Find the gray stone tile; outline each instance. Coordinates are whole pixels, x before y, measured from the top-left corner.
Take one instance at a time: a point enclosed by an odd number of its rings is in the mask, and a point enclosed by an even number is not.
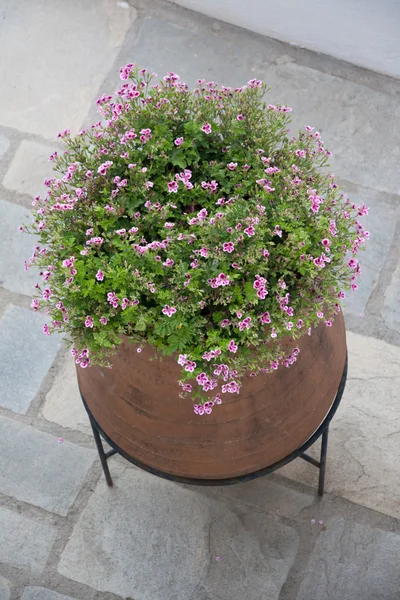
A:
[[[392,275],[391,281],[385,293],[385,299],[382,313],[385,321],[388,326],[393,329],[400,332],[400,301],[399,303],[400,295],[400,263],[399,261]]]
[[[357,282],[359,288],[354,292],[350,291],[346,292],[346,297],[344,301],[344,311],[350,312],[357,315],[364,314],[368,300],[378,281],[380,271],[386,264],[388,253],[395,233],[397,220],[400,216],[400,209],[384,202],[378,193],[371,190],[364,190],[357,193],[349,193],[349,198],[359,206],[364,202],[370,209],[369,214],[359,219],[365,229],[369,230],[370,237],[365,246],[365,250],[360,252],[358,256],[361,267],[361,275]],[[400,305],[396,309],[400,312]]]
[[[77,600],[69,596],[67,596],[54,591],[49,590],[42,587],[25,587],[21,600]]]
[[[47,420],[58,424],[64,427],[80,431],[88,435],[92,435],[92,431],[87,413],[84,407],[80,396],[76,373],[75,364],[71,356],[67,356],[60,372],[56,378],[51,389],[47,394],[45,402],[41,411],[42,416]]]
[[[10,145],[10,142],[8,138],[2,134],[0,134],[0,158],[6,153]]]
[[[11,586],[9,581],[8,581],[4,578],[0,576],[0,600],[10,600],[11,592]]]
[[[123,51],[122,61],[134,62],[157,73],[160,79],[169,71],[174,71],[178,73],[183,81],[190,86],[194,86],[198,77],[216,81],[221,84],[236,86],[242,85],[250,79],[260,75],[265,71],[265,53],[261,44],[251,40],[223,39],[201,29],[190,30],[186,28],[164,20],[148,18],[142,23],[137,40],[127,41]],[[111,75],[104,88],[110,92],[115,91],[120,83],[117,73]]]
[[[48,337],[43,334],[42,327],[45,320],[43,315],[15,306],[9,306],[0,321],[0,406],[21,414],[25,414],[40,388],[41,384],[54,360],[61,344],[61,338],[55,335]]]
[[[38,194],[44,195],[46,188],[43,183],[44,179],[54,176],[52,163],[48,160],[51,153],[55,150],[54,146],[29,140],[23,140],[19,146],[3,180],[3,185],[7,188],[23,194],[27,194],[33,198]]]
[[[116,464],[112,471],[116,487],[111,491],[101,480],[83,512],[62,555],[58,568],[60,574],[101,591],[142,600],[174,600],[180,598],[227,600],[259,599],[278,600],[279,594],[297,552],[298,536],[295,530],[254,507],[242,504],[234,509],[212,498],[202,489],[184,487],[153,476],[137,469]]]
[[[330,426],[326,480],[326,491],[398,519],[400,518],[400,482],[399,475],[400,453],[400,348],[379,340],[348,332],[347,337],[349,356],[349,372],[346,388],[339,408]],[[280,474],[315,487],[318,476],[317,470],[300,459],[297,459],[279,471]],[[318,459],[318,451],[316,447],[311,453]]]
[[[400,158],[399,132],[396,124],[400,117],[400,105],[397,98],[350,81],[342,79],[293,63],[270,67],[266,74],[266,81],[272,88],[268,95],[270,103],[282,103],[293,107],[294,130],[309,125],[315,126],[321,133],[326,146],[334,155],[331,161],[332,168],[338,177],[375,189],[395,193],[400,193],[400,182],[398,172],[398,165]]]
[[[1,534],[0,553],[0,563],[15,567],[29,569],[33,572],[41,572],[46,564],[49,554],[56,536],[57,530],[53,527],[48,525],[26,517],[4,508],[0,506],[0,530]]]
[[[0,221],[0,285],[14,293],[32,296],[34,291],[34,286],[38,280],[38,269],[32,267],[26,272],[24,268],[24,260],[28,260],[32,254],[32,250],[37,241],[35,236],[19,232],[18,227],[24,224],[29,224],[33,221],[30,210],[21,206],[6,201],[0,200],[0,209],[2,217]]]
[[[7,3],[2,10],[2,19],[0,23],[0,79],[4,91],[0,98],[0,124],[53,139],[59,130],[69,127],[75,131],[79,129],[91,103],[108,71],[112,66],[122,44],[126,33],[134,20],[136,11],[125,4],[109,0],[102,1],[90,0],[69,2],[67,11],[65,0],[52,0],[51,11],[45,2],[32,2],[28,0],[20,0],[16,3]],[[24,77],[15,77],[23,69]],[[29,53],[23,50],[29,46]]]
[[[349,599],[382,600],[395,600],[399,599],[400,581],[400,535],[371,528],[355,523],[348,522],[341,518],[333,518],[326,523],[327,531],[321,533],[312,553],[308,567],[309,573],[303,581],[296,600],[309,600],[313,598],[320,600],[345,600]]]
[[[238,502],[254,506],[269,513],[274,513],[280,516],[290,518],[296,518],[304,508],[311,506],[315,501],[315,495],[312,491],[308,494],[281,485],[267,476],[242,484],[230,486],[212,487],[205,489],[204,493],[207,497],[212,498],[225,503],[230,502]]]
[[[69,509],[82,486],[96,455],[94,450],[84,448],[66,441],[59,443],[57,437],[6,418],[0,418],[0,455],[2,459],[0,463],[0,491],[4,494],[63,516],[67,515]]]

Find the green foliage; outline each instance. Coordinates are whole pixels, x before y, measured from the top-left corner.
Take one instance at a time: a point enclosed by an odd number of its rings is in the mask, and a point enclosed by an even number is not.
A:
[[[104,96],[97,101],[104,120],[73,137],[64,131],[65,153],[51,156],[58,176],[48,181],[47,198],[35,200],[34,223],[25,229],[39,235],[41,243],[31,260],[42,269],[44,282],[39,285],[35,307],[47,307],[51,320],[45,331],[63,331],[72,339],[81,366],[107,362],[125,333],[140,347],[146,343],[166,354],[182,354],[182,380],[187,383],[203,373],[214,388],[224,375],[215,375],[216,365],[226,365],[231,374],[225,380],[238,384],[245,373],[268,369],[282,355],[281,340],[290,335],[294,340],[325,320],[328,326],[340,309],[338,295],[352,287],[360,270],[355,255],[368,236],[356,219],[368,210],[351,203],[323,168],[329,155],[318,133],[308,126],[295,137],[288,137],[289,109],[283,106],[264,105],[265,83],[254,80],[236,91],[203,81],[192,92],[172,73],[156,86],[146,71],[130,65],[121,71],[124,83],[114,98]],[[196,363],[193,371],[184,368],[187,359]],[[201,387],[194,397],[207,399]]]

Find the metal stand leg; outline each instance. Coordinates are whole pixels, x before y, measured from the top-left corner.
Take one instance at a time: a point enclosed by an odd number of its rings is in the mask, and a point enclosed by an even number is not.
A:
[[[115,453],[114,451],[107,453],[105,453],[99,432],[97,430],[94,426],[92,422],[91,423],[92,429],[98,452],[107,484],[109,487],[113,487],[113,483],[108,466],[107,461],[108,456],[110,456]]]
[[[323,496],[324,492],[325,475],[327,455],[328,439],[329,428],[327,428],[322,435],[321,445],[320,464],[319,468],[320,470],[319,475],[319,479],[318,492],[319,496]]]

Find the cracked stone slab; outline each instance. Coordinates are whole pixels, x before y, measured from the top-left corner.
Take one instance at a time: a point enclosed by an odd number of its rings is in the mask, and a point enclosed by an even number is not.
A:
[[[52,0],[50,11],[47,3],[20,0],[16,3],[7,3],[2,9],[2,19],[0,23],[0,78],[4,90],[0,98],[0,124],[27,132],[53,139],[61,129],[70,128],[75,132],[79,129],[100,86],[117,56],[126,34],[135,19],[136,9],[116,0],[88,0],[68,3],[67,11],[64,0]],[[24,78],[15,76],[21,69],[23,64]]]
[[[42,331],[44,316],[30,310],[11,305],[7,309],[0,321],[0,406],[21,414],[26,414],[56,356],[61,344],[61,339],[54,336],[50,337],[45,336]]]
[[[385,321],[389,327],[399,332],[400,332],[400,307],[399,303],[400,293],[400,260],[392,274],[391,281],[385,293],[385,299],[382,313]]]
[[[39,194],[44,195],[46,188],[43,183],[44,179],[54,177],[53,167],[49,159],[50,154],[55,150],[54,146],[29,140],[23,140],[19,146],[3,180],[4,187],[33,197]],[[28,220],[29,224],[32,220],[31,217]],[[33,236],[31,238],[33,247]]]
[[[266,72],[266,83],[273,88],[268,94],[269,102],[286,104],[293,107],[293,130],[303,129],[305,125],[315,126],[320,132],[327,148],[331,150],[334,156],[330,161],[333,171],[341,178],[375,189],[397,194],[400,192],[398,165],[400,158],[400,146],[398,142],[398,127],[387,127],[388,122],[396,123],[400,118],[400,105],[396,97],[363,86],[295,63],[289,63],[271,67]]]
[[[6,418],[0,417],[0,490],[4,494],[63,516],[66,516],[83,484],[96,456],[95,451],[64,441],[60,444],[57,437]]]
[[[30,210],[19,205],[1,200],[0,201],[0,210],[2,217],[0,220],[0,255],[2,258],[0,261],[0,286],[1,286],[14,293],[32,296],[34,291],[34,286],[38,280],[38,270],[33,267],[26,272],[24,268],[24,260],[28,260],[32,253],[33,247],[38,242],[35,236],[19,232],[18,227],[23,224],[32,223],[32,216]]]
[[[348,332],[347,337],[349,356],[349,371],[347,384],[340,406],[330,426],[325,490],[356,503],[400,519],[400,480],[399,475],[400,453],[400,348],[379,340]],[[280,474],[315,487],[318,475],[317,470],[300,459],[297,459],[280,470]],[[318,446],[308,452],[318,459]]]
[[[22,596],[21,600],[77,600],[69,596],[67,596],[51,590],[41,587],[32,587],[30,586],[25,588]]]
[[[55,380],[51,389],[46,396],[45,402],[41,412],[42,415],[47,421],[54,422],[66,428],[77,430],[92,436],[92,431],[87,413],[83,405],[80,395],[76,373],[75,364],[72,358],[68,356]]]
[[[344,301],[344,312],[351,312],[357,315],[364,314],[368,300],[378,281],[380,271],[386,264],[388,254],[396,229],[396,223],[400,216],[399,207],[395,207],[383,201],[378,192],[363,189],[357,192],[348,194],[350,200],[360,206],[364,201],[369,208],[369,214],[359,219],[364,228],[370,232],[370,239],[366,242],[365,250],[359,252],[359,257],[361,268],[361,275],[357,282],[359,288],[354,292],[350,291],[346,292],[346,297]],[[400,320],[400,307],[397,301],[391,304],[395,316]]]
[[[320,600],[344,600],[351,599],[386,600],[395,600],[399,599],[400,581],[400,535],[378,529],[371,528],[336,517],[331,519],[326,523],[327,531],[321,533],[312,553],[308,566],[308,574],[301,584],[297,600],[309,600],[313,598]]]
[[[208,600],[243,600],[243,598],[277,600],[297,552],[298,536],[294,529],[284,524],[277,518],[244,503],[234,508],[207,495],[207,491],[170,482],[131,467],[123,467],[114,462],[113,473],[115,487],[111,489],[101,480],[74,528],[72,535],[62,555],[58,568],[59,574],[103,592],[110,592],[123,597],[131,597],[137,600],[174,600],[178,597]]]
[[[1,534],[0,553],[0,562],[13,567],[30,569],[32,572],[39,573],[43,571],[52,547],[56,537],[57,530],[51,526],[40,522],[36,519],[33,520],[0,506],[0,530]],[[0,598],[3,600],[1,596],[1,583],[0,586]]]

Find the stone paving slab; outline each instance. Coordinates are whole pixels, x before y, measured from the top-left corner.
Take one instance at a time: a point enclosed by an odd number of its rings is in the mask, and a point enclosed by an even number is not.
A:
[[[24,268],[24,260],[28,260],[32,254],[32,250],[36,242],[35,237],[18,231],[18,227],[23,224],[30,224],[32,221],[30,210],[16,204],[0,200],[0,209],[2,217],[0,220],[0,256],[2,257],[0,261],[0,285],[10,291],[21,295],[32,296],[34,292],[34,286],[38,280],[38,270],[33,267],[26,272]]]
[[[400,480],[399,475],[400,453],[400,348],[381,341],[348,332],[347,336],[349,355],[349,371],[348,380],[341,404],[330,427],[326,481],[326,491],[399,519],[400,517]],[[317,475],[315,468],[298,459],[280,470],[281,474],[301,482],[315,486]],[[318,450],[316,446],[309,453],[318,458]]]
[[[1,134],[0,135],[0,158],[6,153],[10,145],[10,141],[5,135]]]
[[[400,193],[400,183],[398,173],[398,165],[400,158],[399,131],[396,125],[400,117],[400,105],[397,98],[365,87],[357,83],[346,80],[306,67],[293,63],[289,63],[270,67],[265,74],[266,81],[272,88],[269,96],[272,103],[282,103],[293,107],[293,131],[310,124],[319,130],[326,145],[334,154],[331,163],[333,171],[342,178],[364,186],[396,194]],[[391,128],[388,123],[394,123]]]
[[[65,517],[82,486],[96,455],[95,451],[64,441],[60,444],[57,437],[6,418],[0,417],[0,492]]]
[[[385,293],[385,299],[383,309],[383,316],[385,321],[389,327],[399,332],[400,332],[400,301],[399,303],[400,295],[400,263],[399,261],[392,274],[391,281]]]
[[[370,231],[370,237],[365,246],[365,250],[358,253],[361,266],[361,275],[357,282],[359,287],[355,292],[347,291],[344,303],[344,310],[358,315],[364,314],[370,296],[378,282],[380,271],[387,266],[387,259],[390,247],[395,234],[397,223],[400,219],[400,204],[396,207],[382,200],[379,193],[372,190],[361,189],[358,193],[348,193],[349,199],[359,205],[364,202],[369,208],[369,214],[360,219],[365,229]],[[392,312],[400,321],[400,305],[397,298],[388,298],[388,304],[391,308]]]
[[[34,573],[40,573],[44,568],[57,533],[54,527],[26,517],[10,510],[0,507],[0,533],[1,537],[0,550],[0,563],[15,567],[29,569]]]
[[[293,519],[299,516],[302,510],[310,506],[315,503],[315,495],[314,490],[310,490],[310,493],[306,493],[287,487],[285,487],[274,481],[269,476],[265,476],[258,479],[235,485],[205,488],[198,488],[199,498],[203,493],[206,498],[212,498],[224,503],[243,503],[279,516]]]
[[[10,600],[11,591],[10,586],[10,582],[8,581],[4,578],[0,576],[0,600]]]
[[[207,496],[203,489],[189,488],[156,477],[132,467],[123,467],[113,463],[113,473],[115,488],[109,489],[101,479],[83,512],[62,555],[58,568],[60,574],[104,592],[110,592],[138,600],[175,600],[181,598],[224,600],[258,600],[265,597],[269,600],[278,600],[280,591],[296,555],[298,536],[295,530],[252,506],[244,505],[234,508]]]
[[[44,404],[41,413],[46,420],[52,422],[56,423],[66,428],[77,430],[92,436],[92,431],[87,413],[83,405],[80,395],[76,373],[75,364],[72,358],[68,356],[63,364],[62,369],[56,378],[51,389],[48,393]]]
[[[103,80],[113,64],[126,33],[135,18],[135,10],[125,3],[114,0],[90,0],[69,2],[67,6],[64,0],[54,0],[50,3],[21,0],[16,3],[6,3],[2,8],[2,19],[0,23],[0,79],[3,91],[0,98],[0,124],[53,139],[61,129],[70,128],[76,132],[81,126],[89,107]],[[16,73],[16,64],[20,70]]]
[[[167,71],[174,71],[178,73],[183,81],[193,88],[198,78],[217,81],[222,84],[234,86],[239,86],[254,77],[262,77],[265,71],[266,54],[262,44],[249,40],[245,43],[238,40],[221,38],[203,28],[188,29],[184,27],[165,20],[154,18],[147,18],[142,23],[137,38],[128,39],[120,58],[122,63],[134,62],[158,74],[159,78],[165,75]],[[119,73],[115,72],[110,74],[102,88],[111,94],[120,86]]]
[[[315,598],[319,600],[398,600],[400,588],[400,535],[368,527],[339,518],[333,518],[326,523],[327,531],[321,533],[311,556],[308,567],[309,573],[303,581],[296,600],[310,600]]]
[[[0,321],[0,406],[21,414],[26,414],[32,401],[38,393],[43,380],[52,364],[61,345],[61,338],[56,336],[46,337],[41,330],[45,321],[44,316],[30,310],[10,305]]]
[[[77,600],[69,596],[63,595],[58,593],[54,591],[49,590],[42,587],[25,587],[21,600]]]
[[[55,149],[55,145],[45,144],[29,140],[23,140],[19,146],[16,152],[7,172],[4,177],[3,182],[4,187],[22,194],[26,194],[33,198],[35,196],[39,194],[44,195],[46,188],[43,183],[45,178],[49,178],[54,176],[52,164],[48,159],[50,155]],[[31,217],[28,222],[31,222]]]

